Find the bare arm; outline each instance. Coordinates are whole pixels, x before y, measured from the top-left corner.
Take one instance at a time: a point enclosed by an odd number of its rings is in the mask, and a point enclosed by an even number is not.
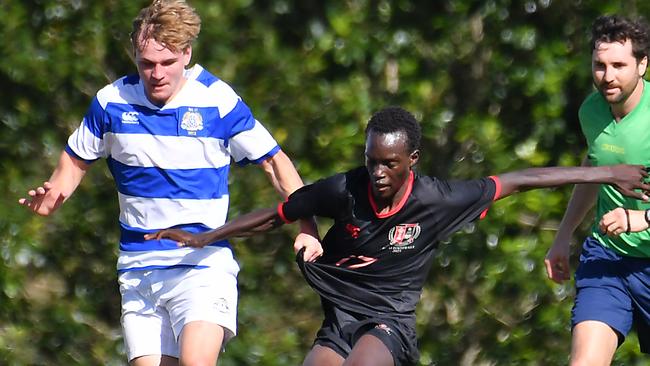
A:
[[[290,159],[281,149],[277,154],[263,162],[261,165],[271,183],[280,194],[284,200],[292,193],[299,188],[303,186],[303,182]],[[312,261],[321,255],[323,251],[319,240],[319,236],[315,220],[313,218],[300,220],[300,232],[296,238],[294,244],[294,251],[297,253],[301,248],[306,247],[304,258],[307,261]]]
[[[178,229],[169,229],[158,231],[157,233],[144,235],[146,240],[167,238],[178,242],[179,246],[184,246],[200,248],[216,241],[238,236],[246,236],[256,233],[268,231],[280,226],[284,223],[278,214],[276,208],[265,208],[238,217],[228,222],[219,228],[199,234],[194,234]]]
[[[67,152],[63,151],[60,156],[58,164],[50,178],[43,185],[28,191],[28,198],[20,198],[18,203],[28,208],[38,215],[46,216],[51,214],[57,210],[74,192],[84,176],[89,166],[85,163],[72,157]]]
[[[559,167],[533,168],[507,173],[498,176],[502,190],[499,199],[518,192],[539,188],[554,187],[569,184],[600,183],[613,185],[618,191],[627,196],[647,201],[648,197],[645,192],[650,191],[650,185],[642,182],[648,175],[643,166],[639,165],[620,165],[592,167],[587,166],[575,167]],[[633,191],[639,188],[642,192]],[[593,185],[597,191],[599,186]]]

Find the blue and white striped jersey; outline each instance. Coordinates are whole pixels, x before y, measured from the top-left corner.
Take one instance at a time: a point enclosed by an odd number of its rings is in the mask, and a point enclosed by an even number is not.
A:
[[[178,248],[175,242],[166,239],[159,241],[144,241],[143,234],[169,227],[176,227],[195,232],[209,230],[220,226],[225,222],[229,203],[228,176],[231,158],[241,165],[261,162],[277,153],[280,148],[268,131],[255,119],[247,106],[229,85],[209,73],[198,64],[185,72],[187,80],[175,97],[164,107],[154,106],[147,98],[138,75],[124,77],[105,87],[98,92],[80,126],[69,138],[66,151],[72,156],[90,163],[104,157],[116,182],[119,200],[121,233],[118,271],[186,266],[204,266],[225,265],[224,259],[232,258],[232,253],[226,240],[201,249]]]

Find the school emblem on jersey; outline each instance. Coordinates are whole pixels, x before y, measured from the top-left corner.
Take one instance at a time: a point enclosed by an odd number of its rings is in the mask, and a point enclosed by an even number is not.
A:
[[[414,240],[417,239],[420,234],[421,230],[419,223],[413,224],[401,224],[394,227],[390,230],[388,234],[391,246],[395,246],[399,247],[408,245],[413,243]]]
[[[203,120],[202,116],[196,108],[188,108],[188,111],[183,114],[180,127],[188,132],[189,135],[196,135],[198,130],[199,131],[203,129]]]

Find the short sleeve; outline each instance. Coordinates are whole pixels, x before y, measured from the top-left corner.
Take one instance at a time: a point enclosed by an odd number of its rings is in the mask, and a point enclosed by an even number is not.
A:
[[[279,212],[281,217],[288,222],[292,222],[299,219],[308,218],[313,216],[326,217],[334,219],[349,206],[349,196],[345,188],[345,175],[339,174],[302,187],[291,194],[287,200],[279,206]]]
[[[96,96],[92,102],[80,125],[70,136],[66,148],[66,152],[75,158],[90,163],[98,159],[106,156],[104,140],[104,134],[106,130],[105,110],[101,105]]]
[[[223,122],[228,128],[229,133],[227,138],[226,145],[232,157],[238,165],[245,165],[251,163],[258,164],[276,154],[280,149],[277,143],[270,133],[260,122],[256,120],[248,107],[226,83],[219,83],[220,87],[220,94],[222,98],[230,100],[228,105],[230,109],[227,112],[223,117]]]
[[[445,238],[463,227],[469,223],[484,217],[487,210],[497,196],[498,185],[498,181],[491,177],[474,180],[440,182],[438,186],[440,190],[439,195],[434,203],[436,211],[431,213],[439,218],[440,238]]]

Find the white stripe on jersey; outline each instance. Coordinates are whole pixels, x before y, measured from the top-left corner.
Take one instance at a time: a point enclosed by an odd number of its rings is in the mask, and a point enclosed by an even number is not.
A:
[[[163,267],[190,263],[199,266],[217,267],[236,276],[239,270],[239,266],[233,257],[232,251],[229,247],[207,246],[199,249],[193,248],[181,248],[172,250],[158,251],[128,252],[120,251],[117,266],[118,271],[132,268]]]
[[[181,224],[201,223],[211,228],[217,228],[225,223],[227,216],[227,210],[229,203],[229,196],[223,196],[218,199],[205,200],[185,199],[146,198],[129,196],[118,192],[119,205],[121,209],[120,222],[132,227],[150,230],[167,228]]]
[[[138,134],[122,134],[106,133],[104,138],[108,154],[117,161],[126,165],[138,167],[156,167],[164,169],[186,169],[217,168],[229,165],[230,161],[227,150],[224,146],[223,139],[179,136],[169,136]]]
[[[105,144],[104,140],[97,137],[93,134],[83,121],[82,121],[80,125],[69,137],[67,143],[80,158],[91,161],[100,158],[106,158],[107,156],[105,152]]]
[[[244,159],[255,160],[260,158],[269,152],[269,146],[278,145],[262,124],[255,120],[255,126],[250,130],[244,131],[236,135],[230,140],[229,149],[235,161],[240,161]]]

